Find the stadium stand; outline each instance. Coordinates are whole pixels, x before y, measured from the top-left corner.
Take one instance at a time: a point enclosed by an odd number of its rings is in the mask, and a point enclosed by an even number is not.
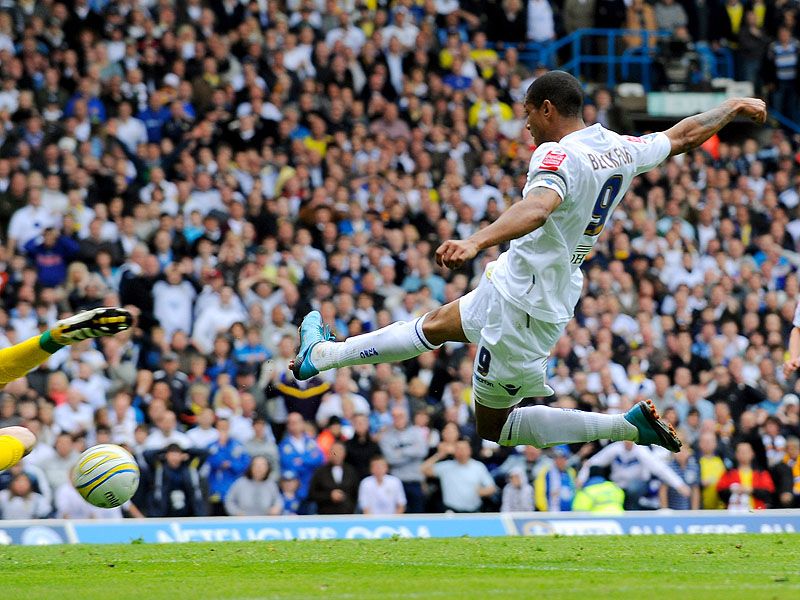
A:
[[[781,370],[798,296],[800,217],[797,6],[795,2],[564,0],[494,1],[164,0],[0,2],[0,344],[9,345],[41,332],[63,315],[102,305],[125,305],[137,315],[132,332],[61,350],[42,368],[0,392],[0,426],[24,424],[41,442],[21,464],[0,475],[0,518],[162,516],[262,513],[340,513],[358,510],[358,501],[386,510],[444,511],[460,478],[423,477],[421,466],[429,455],[458,456],[429,474],[477,472],[481,491],[459,510],[531,509],[569,510],[577,489],[625,491],[625,508],[800,508],[800,384]],[[682,94],[690,101],[736,81],[771,97],[774,127],[756,130],[736,123],[699,151],[676,158],[638,179],[585,263],[588,290],[549,364],[553,398],[530,400],[560,407],[619,412],[650,396],[687,443],[676,457],[628,444],[506,449],[479,439],[473,426],[471,388],[472,347],[451,344],[406,363],[341,369],[300,384],[288,372],[300,318],[316,307],[340,338],[420,315],[467,292],[497,248],[464,272],[441,271],[431,259],[439,240],[470,235],[519,197],[532,149],[520,101],[536,74],[559,65],[582,77],[588,89],[584,120],[636,135],[668,123],[675,115],[648,105],[650,90]],[[123,511],[91,511],[77,503],[68,481],[71,465],[85,446],[105,442],[123,444],[135,454],[144,474],[138,494]],[[363,498],[358,489],[380,492],[386,464],[392,477],[390,499]],[[241,490],[262,490],[267,496],[241,509]]]

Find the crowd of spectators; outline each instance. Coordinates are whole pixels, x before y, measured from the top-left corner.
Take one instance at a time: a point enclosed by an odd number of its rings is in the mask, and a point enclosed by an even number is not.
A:
[[[10,345],[42,332],[65,314],[102,305],[126,305],[137,317],[130,332],[62,349],[39,369],[0,392],[0,426],[22,424],[34,431],[40,443],[20,465],[0,475],[0,518],[107,517],[123,513],[89,508],[67,482],[80,450],[103,441],[126,445],[142,467],[142,485],[124,514],[154,516],[503,510],[571,510],[578,488],[580,507],[625,504],[625,508],[756,508],[800,505],[799,384],[780,370],[799,290],[796,251],[800,227],[797,147],[780,130],[735,143],[716,141],[638,178],[586,259],[586,293],[549,363],[554,398],[530,400],[566,408],[618,412],[649,396],[683,436],[686,448],[675,457],[627,443],[507,449],[476,437],[471,384],[474,347],[454,343],[405,363],[341,369],[298,383],[286,369],[297,345],[296,327],[308,309],[319,309],[340,339],[419,315],[465,294],[501,249],[490,249],[460,273],[441,270],[431,259],[440,240],[471,235],[519,197],[532,149],[520,100],[537,72],[521,62],[515,43],[559,30],[569,17],[587,27],[621,1],[461,3],[455,0],[382,2],[300,1],[37,1],[0,4],[0,344]],[[626,125],[608,90],[598,89],[585,107],[585,121],[617,128]],[[550,28],[538,16],[549,9],[559,21]],[[677,15],[674,2],[665,2],[657,14]],[[488,39],[513,42],[492,50]]]

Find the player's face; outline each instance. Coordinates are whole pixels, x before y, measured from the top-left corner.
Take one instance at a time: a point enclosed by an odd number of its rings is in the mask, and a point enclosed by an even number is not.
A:
[[[526,128],[530,133],[534,140],[535,144],[539,145],[544,142],[548,141],[545,137],[543,131],[546,121],[543,117],[542,112],[542,107],[534,107],[531,103],[526,103],[524,106],[526,113]]]
[[[535,131],[535,115],[537,110],[531,103],[526,103],[524,106],[526,118],[526,128],[534,139],[534,142],[538,143],[537,137]]]

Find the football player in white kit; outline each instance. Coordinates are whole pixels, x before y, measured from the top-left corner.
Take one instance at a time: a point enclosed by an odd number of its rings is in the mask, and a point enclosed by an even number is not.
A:
[[[450,341],[478,343],[473,375],[473,387],[478,435],[507,447],[524,444],[542,447],[601,439],[628,440],[645,445],[658,444],[676,453],[681,445],[672,427],[661,421],[651,401],[640,402],[625,414],[609,415],[541,406],[514,408],[523,398],[553,395],[546,381],[546,364],[549,353],[571,318],[583,286],[581,264],[596,242],[614,208],[621,201],[634,177],[655,167],[669,157],[697,147],[740,114],[762,124],[766,118],[766,103],[757,99],[729,99],[715,109],[685,119],[666,131],[642,137],[621,136],[597,124],[587,127],[582,119],[583,93],[579,82],[566,72],[552,71],[535,80],[526,93],[527,127],[536,143],[522,197],[493,223],[463,240],[447,240],[435,251],[438,264],[455,270],[475,258],[480,251],[510,241],[509,249],[487,267],[478,287],[468,294],[413,321],[396,323],[376,331],[336,343],[318,311],[311,312],[302,321],[300,351],[289,367],[301,381],[329,368],[406,360]]]

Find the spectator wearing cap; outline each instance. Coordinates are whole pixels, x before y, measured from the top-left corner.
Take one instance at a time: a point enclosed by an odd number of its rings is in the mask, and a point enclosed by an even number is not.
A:
[[[239,477],[231,486],[225,498],[225,508],[228,515],[233,516],[248,516],[279,515],[283,513],[284,504],[277,484],[269,478],[270,466],[265,456],[254,456],[243,476]]]
[[[528,480],[523,467],[513,467],[509,472],[507,476],[508,481],[504,487],[502,493],[501,512],[529,512],[534,510],[534,491]]]
[[[455,445],[453,459],[441,460],[443,456],[438,451],[425,461],[420,468],[422,473],[428,477],[436,477],[440,480],[444,507],[446,511],[464,513],[473,513],[481,510],[484,498],[491,496],[496,492],[496,486],[486,466],[472,458],[472,448],[469,439],[461,439]]]
[[[230,436],[230,424],[229,419],[219,418],[216,425],[219,435],[218,439],[208,447],[209,485],[209,498],[212,514],[219,515],[224,515],[224,503],[228,492],[234,481],[244,473],[250,463],[250,458],[242,444]]]
[[[381,455],[376,455],[371,458],[369,467],[370,475],[363,479],[359,485],[358,498],[358,506],[363,514],[378,515],[384,515],[401,514],[405,512],[406,500],[402,482],[396,477],[388,473],[389,467],[385,459]]]
[[[536,509],[540,511],[559,512],[571,510],[577,487],[576,482],[577,477],[575,471],[569,464],[569,460],[572,455],[567,446],[557,446],[552,449],[553,462],[548,468],[540,470],[534,482]]]
[[[335,443],[340,443],[344,444],[348,439],[343,433],[342,428],[343,420],[339,417],[335,415],[329,418],[327,423],[317,437],[317,443],[323,453],[326,461],[329,459],[331,450]]]
[[[286,433],[279,446],[281,470],[294,472],[300,483],[297,495],[302,501],[308,496],[308,488],[312,476],[317,467],[324,463],[324,456],[315,439],[306,432],[306,422],[301,414],[293,412],[288,415],[286,423]]]
[[[279,484],[281,492],[281,496],[283,503],[282,515],[294,515],[301,514],[302,508],[302,499],[297,495],[300,487],[300,482],[295,471],[287,470],[282,472]]]
[[[321,466],[314,472],[309,485],[308,499],[315,503],[319,514],[354,514],[357,505],[359,482],[358,474],[353,467],[345,462],[346,454],[345,446],[340,442],[335,442],[331,448],[328,464]]]

